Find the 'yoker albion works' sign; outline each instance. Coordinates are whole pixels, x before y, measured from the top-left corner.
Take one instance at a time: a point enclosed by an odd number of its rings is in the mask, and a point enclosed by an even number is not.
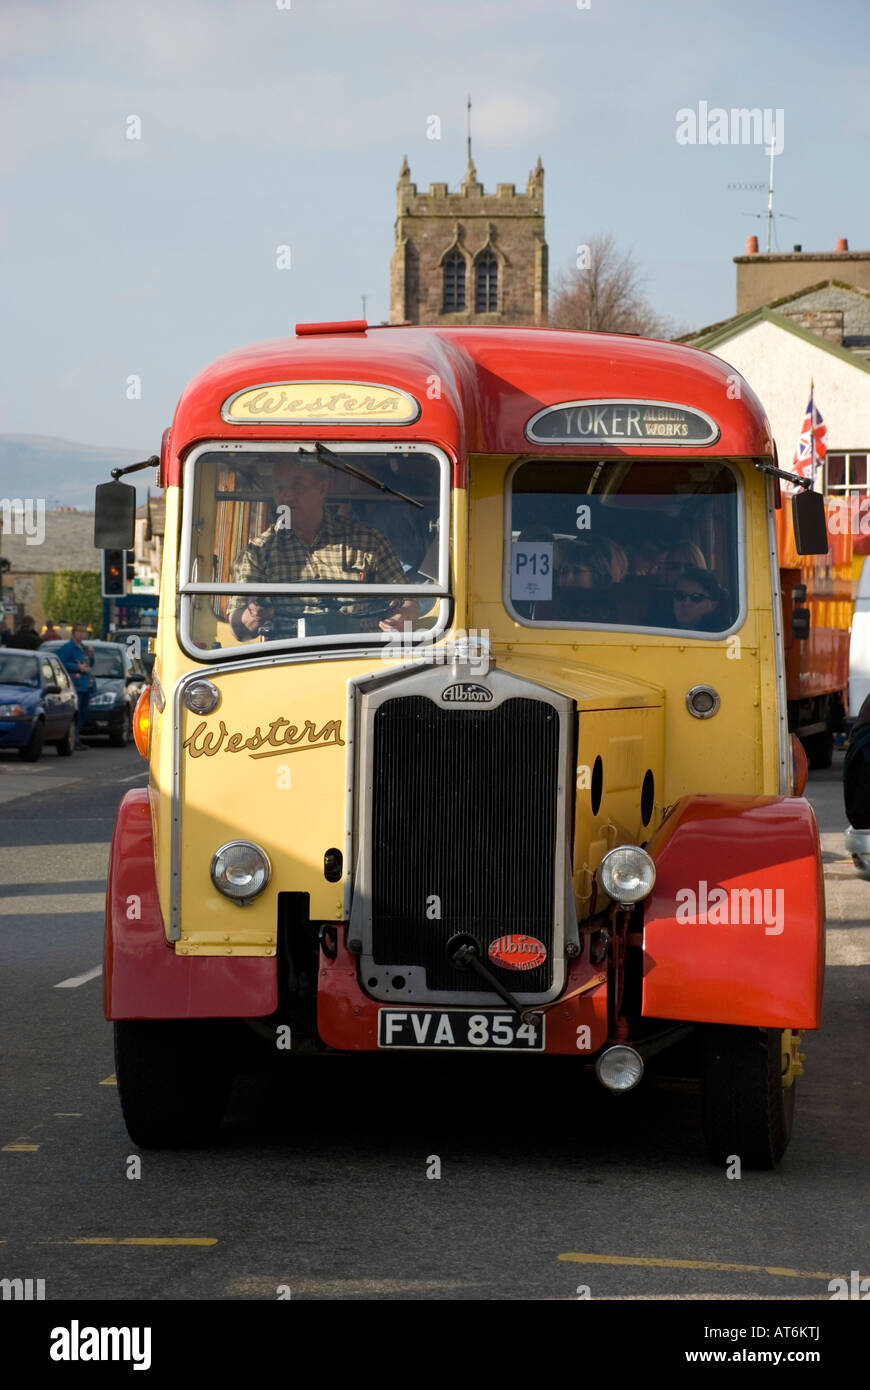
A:
[[[670,403],[633,400],[598,400],[569,402],[544,408],[531,418],[526,427],[526,437],[534,443],[584,443],[648,445],[710,445],[719,437],[719,428],[711,418],[699,411]]]

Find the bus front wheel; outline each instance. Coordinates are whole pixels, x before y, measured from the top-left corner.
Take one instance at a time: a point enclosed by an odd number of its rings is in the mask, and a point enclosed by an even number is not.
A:
[[[123,1020],[114,1023],[116,1076],[123,1116],[130,1137],[141,1148],[182,1148],[206,1144],[215,1137],[225,1110],[232,1081],[229,1026],[224,1020]]]
[[[712,1160],[724,1165],[738,1158],[742,1166],[755,1169],[771,1169],[777,1166],[791,1139],[795,1098],[795,1084],[793,1069],[785,1060],[793,1036],[789,1030],[716,1026],[705,1029],[703,1044],[702,1092],[705,1136]]]

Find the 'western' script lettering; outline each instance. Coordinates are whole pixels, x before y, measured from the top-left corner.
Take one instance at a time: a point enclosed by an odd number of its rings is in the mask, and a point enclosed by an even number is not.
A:
[[[247,751],[252,758],[262,758],[332,746],[345,747],[341,734],[341,720],[327,721],[319,731],[313,721],[306,720],[301,730],[282,716],[273,720],[265,734],[258,725],[247,738],[239,731],[230,734],[222,718],[217,730],[209,729],[206,719],[199,722],[182,746],[192,758],[216,756],[221,750],[227,754]]]

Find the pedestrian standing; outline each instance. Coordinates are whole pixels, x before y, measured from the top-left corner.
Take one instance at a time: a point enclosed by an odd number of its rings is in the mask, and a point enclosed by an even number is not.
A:
[[[42,633],[42,638],[43,642],[59,640],[62,640],[62,635],[55,626],[52,619],[48,618]]]
[[[92,673],[94,658],[93,648],[84,645],[88,627],[83,623],[74,623],[71,639],[58,649],[56,654],[70,675],[78,697],[77,736],[76,749],[84,751],[89,747],[82,740],[82,731],[86,722],[91,689],[95,683]]]
[[[7,643],[9,647],[33,650],[37,650],[40,646],[42,640],[36,631],[34,619],[28,615],[24,615],[21,620],[19,628],[12,634]]]

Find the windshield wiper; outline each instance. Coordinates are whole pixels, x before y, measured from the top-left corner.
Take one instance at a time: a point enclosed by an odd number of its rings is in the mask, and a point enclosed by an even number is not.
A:
[[[314,449],[317,455],[325,463],[382,491],[389,493],[406,502],[418,508],[423,509],[423,503],[383,483],[373,476],[351,465],[347,464],[318,441],[314,445]],[[301,455],[310,452],[300,448],[297,452]]]

